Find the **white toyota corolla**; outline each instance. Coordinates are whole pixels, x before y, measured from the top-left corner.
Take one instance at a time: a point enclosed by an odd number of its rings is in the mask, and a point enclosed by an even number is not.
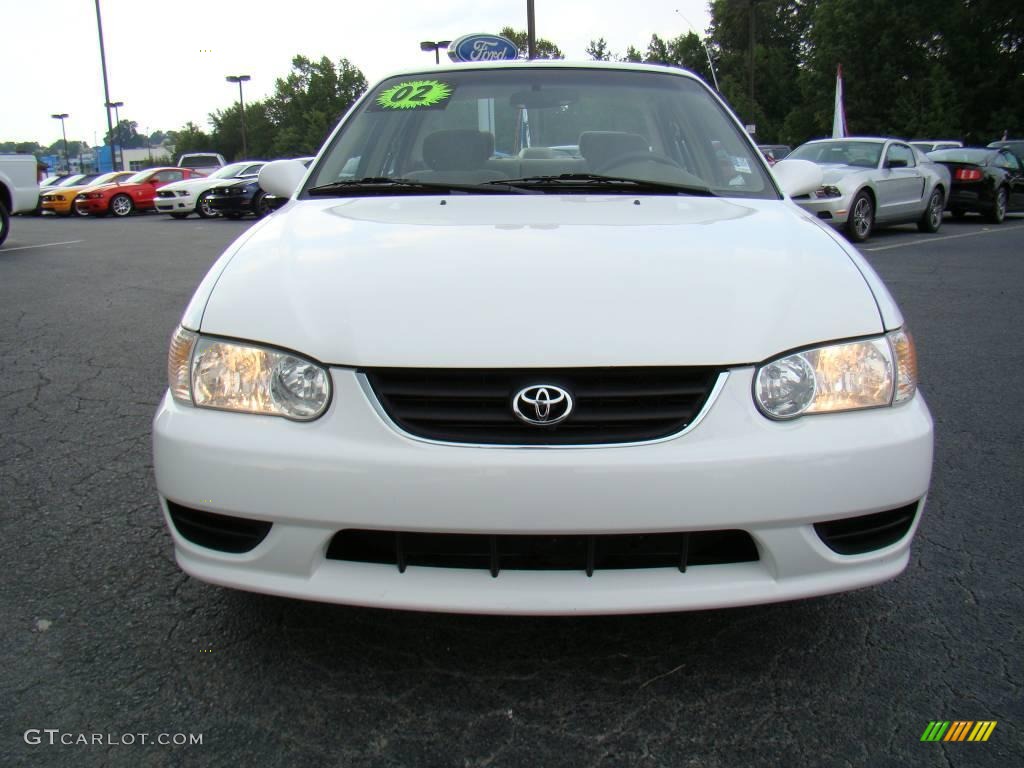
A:
[[[905,568],[930,482],[933,422],[917,388],[914,346],[899,310],[878,276],[853,247],[787,198],[821,186],[820,168],[797,161],[772,173],[734,116],[699,79],[681,70],[642,65],[548,62],[455,65],[393,75],[372,88],[346,115],[308,171],[293,161],[270,163],[259,177],[268,193],[293,197],[279,213],[253,226],[226,250],[200,285],[170,341],[169,388],[154,420],[154,460],[160,499],[181,568],[203,581],[265,593],[350,604],[424,610],[531,614],[656,612],[751,604],[833,593],[891,580]]]

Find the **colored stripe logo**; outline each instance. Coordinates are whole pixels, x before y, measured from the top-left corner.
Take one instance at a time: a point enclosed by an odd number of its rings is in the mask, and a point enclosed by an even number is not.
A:
[[[921,737],[922,742],[954,741],[958,742],[967,741],[977,742],[988,741],[998,721],[930,721]]]

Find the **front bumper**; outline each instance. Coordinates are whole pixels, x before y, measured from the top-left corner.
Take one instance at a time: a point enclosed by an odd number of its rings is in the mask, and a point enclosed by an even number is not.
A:
[[[254,195],[243,195],[233,196],[219,195],[217,196],[210,196],[209,200],[211,208],[221,214],[238,214],[243,215],[253,213],[253,209],[252,204]]]
[[[109,211],[109,198],[87,199],[76,199],[73,204],[78,212],[90,215],[104,214]]]
[[[840,227],[846,224],[849,216],[851,199],[846,196],[834,198],[802,198],[794,200],[800,207],[833,226]]]
[[[161,213],[181,213],[188,214],[195,211],[196,201],[196,196],[189,193],[184,196],[176,195],[172,198],[158,197],[154,198],[154,205],[156,210]]]
[[[380,417],[351,369],[333,369],[334,399],[326,415],[310,424],[184,407],[166,395],[154,419],[154,462],[158,489],[180,566],[194,577],[225,586],[305,599],[404,609],[510,614],[637,613],[725,607],[809,597],[871,585],[896,577],[908,564],[910,542],[918,521],[900,541],[866,554],[843,556],[827,548],[811,524],[887,510],[923,500],[929,485],[932,456],[932,421],[921,395],[900,407],[771,423],[757,412],[750,397],[753,368],[734,370],[696,428],[674,440],[629,447],[535,449],[435,445],[400,434]],[[589,578],[581,571],[504,571],[495,579],[486,571],[411,566],[403,573],[388,565],[329,560],[324,556],[333,534],[344,528],[493,534],[634,533],[738,529],[748,532],[757,544],[759,561],[694,567],[683,573],[667,568],[600,571]],[[191,544],[169,522],[167,499],[191,508],[273,522],[269,535],[249,553],[229,554]]]
[[[55,199],[42,199],[40,208],[44,211],[49,211],[59,215],[68,215],[72,212],[72,208],[74,201],[74,197],[67,197],[63,200]]]

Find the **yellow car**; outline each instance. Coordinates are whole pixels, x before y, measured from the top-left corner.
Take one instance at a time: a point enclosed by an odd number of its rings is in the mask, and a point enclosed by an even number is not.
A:
[[[118,182],[132,176],[135,172],[109,172],[101,175],[93,174],[83,176],[69,186],[57,186],[42,195],[42,210],[65,216],[70,216],[77,213],[73,204],[76,196],[80,193],[95,186]]]

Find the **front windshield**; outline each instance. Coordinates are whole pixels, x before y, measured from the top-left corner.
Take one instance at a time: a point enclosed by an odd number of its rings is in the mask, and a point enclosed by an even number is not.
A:
[[[947,162],[966,163],[978,165],[985,165],[988,161],[989,157],[995,154],[989,149],[966,149],[956,148],[936,151],[928,154],[929,159],[935,162]]]
[[[828,141],[807,143],[794,150],[786,159],[801,159],[820,164],[834,164],[870,168],[874,168],[878,165],[884,144],[880,142],[854,141]]]
[[[141,183],[147,180],[153,174],[154,170],[148,169],[137,173],[124,180],[122,183],[127,184],[132,184]]]
[[[213,179],[234,178],[242,171],[253,164],[244,162],[242,163],[235,163],[227,165],[210,174],[207,178]]]
[[[716,195],[777,199],[778,195],[749,140],[701,84],[689,78],[667,73],[598,69],[540,68],[502,69],[470,69],[390,78],[372,91],[334,139],[315,168],[306,191],[363,179],[379,183],[399,178],[425,185],[451,184],[494,189],[505,181],[572,174],[600,175],[709,191]],[[344,194],[360,194],[353,186]]]
[[[87,177],[83,174],[77,174],[69,177],[58,183],[56,186],[63,187],[67,187],[72,186],[78,183]]]
[[[115,171],[113,172],[109,172],[98,177],[91,182],[92,186],[97,186],[113,182],[124,175],[124,172],[119,172]]]

